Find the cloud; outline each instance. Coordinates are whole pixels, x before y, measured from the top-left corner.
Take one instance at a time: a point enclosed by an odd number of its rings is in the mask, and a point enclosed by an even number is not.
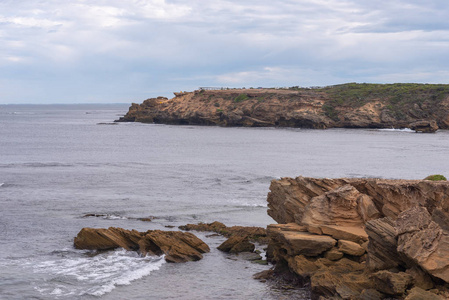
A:
[[[174,90],[186,90],[206,85],[263,86],[307,85],[323,85],[346,82],[426,81],[448,83],[443,75],[448,66],[449,34],[448,5],[444,1],[430,0],[425,3],[417,0],[381,1],[329,0],[283,0],[274,2],[266,0],[219,0],[206,2],[201,0],[110,0],[74,1],[40,0],[0,1],[0,81],[4,90],[0,102],[32,101],[33,91],[36,101],[77,102],[89,101],[93,98],[103,101],[139,101],[135,98],[170,94]],[[27,85],[27,94],[18,87]]]

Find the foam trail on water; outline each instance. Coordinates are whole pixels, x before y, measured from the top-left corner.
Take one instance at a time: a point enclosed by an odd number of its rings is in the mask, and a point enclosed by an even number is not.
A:
[[[101,296],[110,292],[118,286],[123,285],[128,285],[133,281],[149,275],[153,271],[158,270],[165,262],[164,257],[141,257],[135,252],[121,249],[115,251],[99,254],[92,257],[85,255],[69,257],[65,256],[62,258],[45,261],[34,266],[34,272],[47,274],[50,278],[43,283],[35,286],[35,290],[44,295],[51,295],[60,298],[68,298],[75,295],[80,296],[84,295]]]

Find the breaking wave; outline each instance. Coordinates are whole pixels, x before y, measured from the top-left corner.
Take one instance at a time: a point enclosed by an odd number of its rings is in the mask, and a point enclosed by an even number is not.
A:
[[[45,274],[50,277],[42,283],[33,288],[43,295],[55,296],[58,298],[72,296],[81,296],[85,295],[100,296],[110,292],[118,286],[124,285],[128,285],[133,281],[149,275],[153,271],[158,270],[165,262],[164,257],[153,257],[149,256],[143,257],[136,252],[119,249],[120,250],[106,252],[91,256],[92,252],[85,252],[80,255],[73,254],[74,251],[62,251],[54,252],[59,258],[46,261],[33,265],[33,272]]]

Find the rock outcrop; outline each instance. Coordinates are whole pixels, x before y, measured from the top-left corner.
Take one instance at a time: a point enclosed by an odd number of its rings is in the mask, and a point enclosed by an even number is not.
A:
[[[139,104],[133,103],[126,115],[116,121],[123,122],[135,122],[189,125],[208,125],[258,127],[276,126],[283,127],[296,127],[320,129],[331,128],[404,128],[412,127],[418,132],[433,132],[439,128],[449,130],[449,85],[391,84],[392,85],[358,84],[352,83],[321,88],[261,89],[233,89],[211,90],[200,89],[192,92],[175,93],[175,97],[171,99],[161,97],[148,99]]]
[[[337,299],[373,299],[396,298],[418,299],[422,294],[437,299],[448,299],[449,292],[449,182],[441,181],[413,180],[355,179],[323,179],[300,177],[273,180],[268,195],[268,212],[279,224],[267,226],[267,234],[270,239],[268,259],[275,263],[278,270],[287,269],[296,274],[304,281],[309,281],[313,296]]]
[[[257,242],[260,244],[267,244],[268,240],[267,236],[266,229],[261,227],[247,226],[233,226],[229,227],[222,223],[217,221],[210,223],[188,224],[179,227],[179,229],[187,231],[193,230],[196,231],[206,231],[215,232],[219,234],[229,238],[234,237],[243,237],[248,238],[249,241],[253,242]]]
[[[139,232],[135,230],[127,230],[120,228],[111,227],[106,229],[83,228],[74,239],[74,245],[77,249],[100,250],[108,250],[122,247],[127,250],[136,251],[143,255],[165,255],[166,262],[172,262],[176,263],[190,261],[194,261],[202,259],[202,254],[210,251],[209,247],[192,233],[176,231],[171,231],[151,230],[144,232]]]

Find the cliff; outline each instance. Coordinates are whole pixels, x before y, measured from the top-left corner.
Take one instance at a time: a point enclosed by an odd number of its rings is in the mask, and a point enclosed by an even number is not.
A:
[[[360,84],[352,83],[320,88],[250,89],[198,90],[191,92],[175,93],[175,97],[171,99],[162,97],[147,99],[141,105],[133,103],[125,116],[120,118],[118,122],[137,122],[188,125],[244,126],[253,127],[271,126],[313,128],[320,129],[331,128],[406,128],[417,126],[419,131],[427,131],[426,127],[433,127],[430,131],[449,128],[449,85],[435,84]],[[434,125],[424,124],[418,122],[423,121],[432,121]]]
[[[449,182],[445,181],[438,182],[422,180],[340,179],[299,178],[284,178],[272,181],[268,198],[268,214],[280,224],[268,225],[267,234],[270,239],[268,257],[275,264],[278,271],[282,269],[290,271],[298,276],[311,287],[313,298],[354,299],[449,299]]]

